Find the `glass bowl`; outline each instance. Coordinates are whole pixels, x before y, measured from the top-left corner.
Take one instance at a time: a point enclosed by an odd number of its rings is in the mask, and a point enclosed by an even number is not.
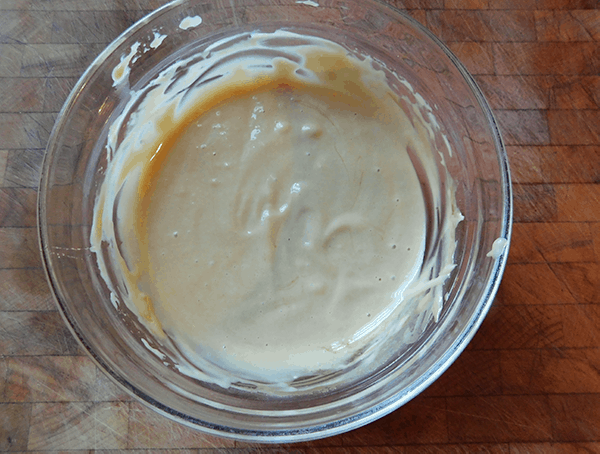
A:
[[[131,27],[101,53],[80,79],[63,108],[51,136],[43,165],[38,206],[38,221],[42,254],[50,284],[64,319],[80,343],[106,373],[144,404],[169,418],[211,434],[258,442],[295,442],[330,436],[370,423],[408,402],[438,378],[465,348],[483,320],[492,303],[505,266],[512,224],[512,205],[509,167],[498,128],[490,109],[476,83],[452,53],[424,27],[391,6],[372,0],[267,1],[259,0],[238,0],[228,3],[190,0],[170,2]],[[215,41],[244,31],[272,30],[281,28],[316,35],[375,58],[384,68],[408,82],[430,106],[451,147],[437,149],[456,187],[456,203],[465,219],[456,228],[455,268],[444,286],[444,304],[437,321],[428,323],[418,338],[407,347],[401,342],[389,342],[387,356],[368,374],[321,392],[296,394],[277,398],[218,387],[178,372],[156,344],[147,341],[149,333],[104,284],[90,245],[95,200],[105,175],[107,159],[104,146],[110,125],[123,111],[128,100],[127,91],[113,85],[116,67],[124,69],[129,87],[141,87],[163,67],[178,58],[199,52]],[[434,213],[430,215],[429,229],[443,229]]]

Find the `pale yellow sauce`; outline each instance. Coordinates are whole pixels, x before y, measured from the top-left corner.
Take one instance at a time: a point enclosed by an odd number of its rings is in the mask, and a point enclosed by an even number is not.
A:
[[[436,317],[440,302],[430,297],[426,304],[407,300],[427,287],[432,276],[422,275],[426,230],[426,210],[421,186],[407,149],[415,150],[421,159],[432,161],[431,130],[417,110],[407,112],[388,86],[384,74],[329,41],[314,39],[296,50],[301,62],[273,58],[270,69],[254,74],[240,66],[206,90],[184,100],[161,104],[153,96],[136,116],[139,137],[116,146],[122,158],[113,163],[100,196],[92,241],[103,273],[109,267],[117,267],[129,296],[126,303],[158,339],[169,337],[192,365],[216,367],[212,379],[226,387],[239,379],[288,384],[299,376],[326,373],[345,367],[394,326],[395,332],[411,318],[427,313],[426,321]],[[143,126],[146,119],[154,128],[150,134]],[[433,276],[439,286],[446,276]],[[309,77],[296,75],[300,66]]]

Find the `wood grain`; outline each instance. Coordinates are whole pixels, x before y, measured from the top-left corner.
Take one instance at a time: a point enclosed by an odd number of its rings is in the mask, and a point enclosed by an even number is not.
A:
[[[38,251],[36,220],[36,197],[44,150],[56,116],[80,75],[111,40],[147,12],[166,3],[161,0],[0,0],[0,452],[138,453],[197,454],[208,452],[284,452],[342,454],[396,453],[401,454],[560,454],[600,452],[600,4],[597,0],[390,0],[442,38],[475,77],[496,115],[506,143],[514,185],[514,233],[508,265],[493,308],[465,352],[430,388],[400,409],[370,425],[336,437],[288,446],[268,446],[227,440],[200,434],[157,415],[133,400],[101,372],[77,344],[59,315],[47,284]]]

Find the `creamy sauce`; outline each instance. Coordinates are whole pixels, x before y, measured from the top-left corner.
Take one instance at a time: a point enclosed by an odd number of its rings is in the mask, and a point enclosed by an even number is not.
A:
[[[404,342],[413,342],[441,310],[444,283],[453,269],[454,230],[461,217],[456,208],[451,180],[443,176],[431,182],[434,204],[441,196],[449,207],[443,218],[442,247],[426,254],[428,215],[422,185],[412,160],[417,159],[431,178],[440,152],[432,146],[440,132],[431,110],[417,93],[401,97],[391,89],[386,75],[370,58],[358,57],[331,41],[279,31],[272,34],[252,33],[212,46],[203,58],[170,67],[131,99],[129,110],[110,128],[107,151],[111,161],[96,205],[92,244],[103,276],[114,295],[118,293],[159,342],[172,342],[182,354],[176,365],[183,373],[224,386],[255,381],[288,391],[299,377],[341,371],[387,347],[384,341],[404,330]]]
[[[196,27],[202,23],[202,18],[199,16],[195,16],[191,17],[187,17],[183,19],[179,25],[179,28],[183,30],[188,30],[188,29]]]
[[[492,248],[486,255],[486,256],[491,258],[496,259],[500,257],[504,251],[508,243],[508,240],[502,237],[500,237],[495,240],[492,246]]]
[[[119,64],[113,69],[112,73],[113,83],[113,87],[117,86],[127,80],[130,72],[130,65],[137,59],[136,54],[141,43],[136,42],[130,49],[128,54],[122,56]]]
[[[163,35],[155,31],[153,34],[154,38],[152,42],[150,43],[149,47],[152,49],[157,49],[162,43],[167,36],[168,35]]]

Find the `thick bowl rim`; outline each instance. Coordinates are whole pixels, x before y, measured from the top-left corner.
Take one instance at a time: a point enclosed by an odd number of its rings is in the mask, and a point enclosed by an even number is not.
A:
[[[156,9],[125,30],[97,56],[81,76],[65,102],[52,129],[42,164],[37,202],[37,220],[39,247],[47,280],[62,317],[71,332],[98,367],[118,385],[143,404],[168,418],[195,429],[214,435],[248,441],[271,443],[298,442],[327,437],[349,431],[370,423],[390,413],[410,401],[428,387],[448,369],[467,346],[481,325],[491,306],[498,289],[506,264],[512,231],[513,205],[510,170],[507,155],[497,122],[492,111],[479,86],[465,67],[448,47],[428,29],[403,11],[381,0],[368,0],[392,11],[400,16],[416,29],[425,35],[443,51],[463,77],[485,116],[492,135],[499,164],[503,203],[502,223],[499,237],[507,239],[507,245],[496,261],[480,300],[468,323],[452,345],[428,369],[428,373],[412,384],[403,395],[396,395],[365,411],[329,424],[313,426],[309,429],[287,430],[243,430],[213,424],[184,414],[157,401],[111,369],[86,341],[75,322],[68,317],[68,308],[57,285],[58,280],[52,270],[50,254],[47,249],[48,235],[44,227],[46,216],[45,200],[48,186],[50,156],[56,149],[56,142],[69,117],[68,113],[80,93],[98,68],[126,39],[162,13],[186,3],[190,0],[175,0]]]

